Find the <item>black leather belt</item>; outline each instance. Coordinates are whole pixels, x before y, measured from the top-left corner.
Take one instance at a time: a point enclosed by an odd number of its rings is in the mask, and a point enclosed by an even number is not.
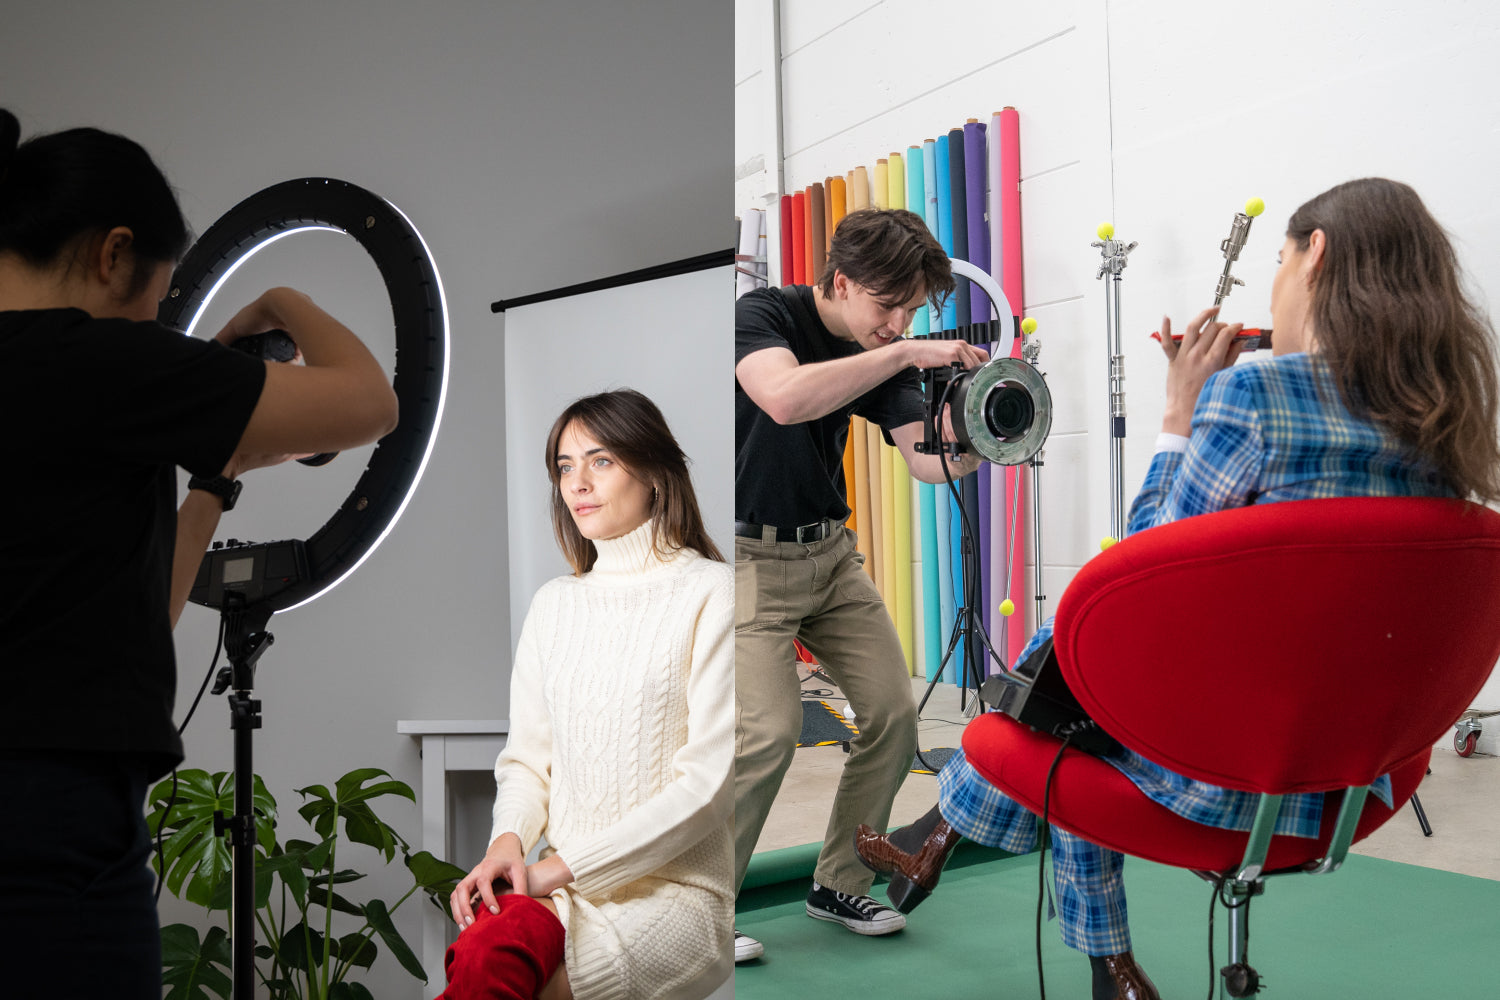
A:
[[[775,527],[776,541],[781,542],[809,543],[819,541],[829,537],[838,523],[830,519],[826,519],[811,524],[795,527]],[[737,520],[735,524],[735,534],[741,537],[762,538],[765,526]]]

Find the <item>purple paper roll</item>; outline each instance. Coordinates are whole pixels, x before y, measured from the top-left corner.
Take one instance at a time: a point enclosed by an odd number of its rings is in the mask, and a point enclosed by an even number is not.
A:
[[[985,217],[988,168],[985,124],[970,120],[964,127],[965,198],[968,260],[985,272],[990,272],[990,233]],[[987,633],[992,632],[994,613],[991,546],[992,525],[990,516],[991,466],[983,464],[978,473],[974,508],[971,512],[979,537],[977,541],[980,564],[981,587],[978,600],[983,626]],[[990,297],[975,283],[970,292],[970,321],[977,323],[986,322],[994,316]],[[986,658],[983,674],[987,676],[990,664]]]
[[[963,128],[954,128],[949,131],[949,203],[951,216],[952,238],[951,257],[967,261],[971,260],[968,246],[966,160]],[[972,283],[967,279],[958,277],[954,296],[957,324],[964,325],[971,323],[970,287]]]

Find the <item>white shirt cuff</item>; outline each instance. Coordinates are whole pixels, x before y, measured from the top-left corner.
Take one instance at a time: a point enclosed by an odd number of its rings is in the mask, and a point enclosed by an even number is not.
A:
[[[1167,452],[1184,452],[1188,446],[1189,437],[1167,432],[1160,432],[1157,438],[1155,449],[1156,453]]]

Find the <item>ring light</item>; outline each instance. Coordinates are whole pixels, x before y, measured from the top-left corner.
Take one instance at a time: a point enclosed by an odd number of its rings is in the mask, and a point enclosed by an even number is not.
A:
[[[1016,320],[1006,295],[990,274],[968,261],[950,257],[952,273],[970,279],[988,295],[999,323],[1000,333],[990,360],[980,367],[954,376],[951,381],[954,433],[961,450],[973,451],[989,462],[1002,465],[1018,465],[1029,461],[1043,446],[1052,424],[1052,401],[1044,379],[1028,361],[1010,357],[1017,333]]]
[[[158,315],[159,322],[191,334],[203,312],[230,276],[251,257],[277,241],[298,232],[321,229],[345,233],[362,246],[375,261],[390,297],[397,349],[393,385],[402,415],[398,427],[379,441],[355,487],[329,520],[304,543],[305,567],[261,601],[273,611],[289,610],[312,601],[353,573],[390,532],[409,502],[431,455],[446,398],[449,336],[446,301],[440,279],[425,242],[405,214],[385,199],[348,182],[324,178],[304,178],[273,185],[244,200],[219,219],[194,243],[177,269]],[[220,602],[195,586],[192,600],[216,608]]]

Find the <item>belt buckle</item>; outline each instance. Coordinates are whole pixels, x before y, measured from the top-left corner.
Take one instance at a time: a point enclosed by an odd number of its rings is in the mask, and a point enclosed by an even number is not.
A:
[[[815,523],[794,528],[795,532],[796,542],[800,544],[806,544],[811,541],[816,541],[821,540],[822,535],[811,538],[804,538],[804,532],[812,532],[825,527],[825,522],[821,521]]]

